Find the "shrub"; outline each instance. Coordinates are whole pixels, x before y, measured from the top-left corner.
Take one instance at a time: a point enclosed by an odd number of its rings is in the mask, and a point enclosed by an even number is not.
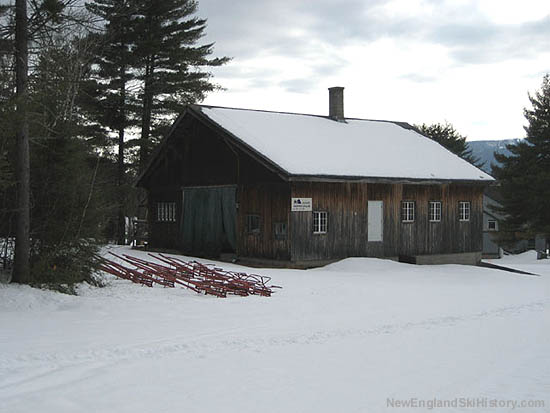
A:
[[[41,253],[33,255],[31,263],[31,285],[43,288],[47,288],[70,294],[75,294],[75,284],[85,282],[97,286],[104,286],[98,275],[97,265],[94,256],[98,251],[98,246],[92,242],[81,240],[82,241],[61,244],[50,246],[43,246],[39,247]]]

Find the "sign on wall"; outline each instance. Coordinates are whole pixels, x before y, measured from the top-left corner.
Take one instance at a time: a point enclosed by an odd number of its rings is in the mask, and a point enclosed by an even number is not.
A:
[[[295,212],[304,211],[312,211],[312,198],[292,198],[291,205],[291,211]]]

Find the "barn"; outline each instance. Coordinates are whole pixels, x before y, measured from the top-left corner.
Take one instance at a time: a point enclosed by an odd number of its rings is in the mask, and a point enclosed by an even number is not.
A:
[[[149,245],[153,248],[178,250],[188,255],[208,257],[234,257],[245,263],[299,267],[310,267],[351,256],[384,257],[418,263],[457,263],[474,264],[481,259],[483,223],[483,191],[493,178],[421,134],[407,123],[349,118],[344,117],[343,87],[329,88],[329,116],[325,116],[196,105],[189,105],[154,152],[148,165],[138,177],[137,186],[146,189],[148,197]]]

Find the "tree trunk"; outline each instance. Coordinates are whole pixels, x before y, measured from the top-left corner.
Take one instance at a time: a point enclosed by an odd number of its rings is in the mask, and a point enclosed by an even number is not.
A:
[[[145,65],[144,86],[142,102],[142,119],[139,156],[139,165],[138,169],[140,173],[145,169],[149,153],[149,143],[151,124],[152,106],[153,96],[152,85],[154,73],[154,51],[148,50],[145,60]],[[154,25],[151,7],[148,7],[145,12],[146,27],[147,33],[147,41],[152,43],[153,29]]]
[[[18,208],[15,253],[15,260],[13,280],[20,283],[30,283],[30,277],[30,163],[29,148],[28,105],[28,55],[27,4],[26,0],[16,0],[16,86],[17,108],[17,127],[16,131],[17,151],[17,165],[16,169],[17,187],[17,204]]]
[[[121,80],[120,93],[120,104],[119,108],[120,118],[119,134],[118,139],[118,172],[117,176],[118,194],[118,221],[117,225],[118,229],[117,234],[117,243],[120,245],[125,245],[125,214],[124,210],[125,194],[123,187],[125,179],[124,156],[124,143],[126,120],[126,112],[125,108],[126,100],[126,70],[125,66],[121,66],[120,71]]]
[[[140,172],[144,170],[148,159],[149,151],[148,151],[151,123],[153,96],[152,89],[152,85],[154,70],[152,57],[150,57],[146,66],[144,84],[144,90],[142,104],[142,121],[141,130],[140,149],[139,170]]]

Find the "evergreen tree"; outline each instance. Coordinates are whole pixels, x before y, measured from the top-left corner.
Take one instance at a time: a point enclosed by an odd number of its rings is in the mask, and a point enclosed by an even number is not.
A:
[[[474,165],[474,166],[481,167],[479,158],[474,157],[470,148],[469,150],[466,141],[466,137],[458,133],[452,124],[446,122],[443,124],[438,123],[429,125],[425,124],[419,125],[416,126],[422,134],[437,142],[452,152]]]
[[[543,79],[541,89],[529,97],[532,107],[523,110],[528,123],[525,128],[527,137],[518,144],[506,146],[512,155],[495,154],[495,158],[501,165],[492,165],[493,174],[500,181],[503,207],[501,210],[507,218],[501,223],[502,240],[512,242],[519,239],[527,239],[539,234],[550,235],[550,77],[547,73]]]
[[[207,20],[194,17],[197,7],[196,0],[165,0],[161,2],[153,0],[135,0],[138,7],[138,17],[136,24],[137,43],[135,52],[139,59],[139,78],[142,82],[141,105],[141,132],[139,144],[139,170],[143,169],[153,146],[157,143],[165,132],[167,127],[182,110],[185,105],[202,101],[208,93],[219,87],[211,81],[211,75],[205,68],[223,65],[230,59],[226,58],[210,58],[213,52],[213,44],[196,45],[204,35]]]
[[[95,36],[98,46],[97,53],[96,92],[97,104],[100,108],[96,113],[100,115],[97,121],[111,131],[115,131],[117,135],[118,155],[118,165],[117,182],[119,197],[118,201],[117,238],[119,244],[125,244],[125,206],[126,192],[125,137],[126,129],[134,125],[132,113],[136,110],[133,104],[134,99],[129,87],[134,79],[133,70],[137,63],[136,56],[133,51],[136,34],[135,25],[136,11],[136,2],[131,0],[95,0],[86,5],[89,11],[101,18],[106,22],[103,32]],[[160,6],[163,2],[157,2]]]
[[[99,158],[79,136],[86,121],[78,112],[77,103],[82,81],[89,73],[88,51],[81,42],[73,40],[83,26],[79,9],[66,6],[75,4],[79,0],[42,0],[16,3],[14,21],[12,8],[0,8],[1,25],[0,62],[3,70],[0,74],[0,112],[3,121],[0,131],[0,227],[1,235],[16,237],[14,281],[33,284],[54,284],[79,282],[91,276],[90,256],[96,249],[88,240],[92,237],[96,238],[98,228],[97,185]],[[18,230],[14,235],[11,215],[14,210],[18,213]],[[17,188],[13,183],[15,175]]]
[[[5,53],[13,53],[14,57],[13,70],[15,74],[15,109],[13,122],[15,133],[16,150],[13,159],[17,187],[16,189],[17,211],[15,259],[13,278],[16,282],[27,283],[31,280],[30,273],[30,229],[31,225],[30,214],[31,205],[30,200],[30,183],[31,175],[29,121],[29,106],[30,108],[28,81],[30,63],[32,63],[32,50],[30,46],[38,45],[41,39],[48,38],[62,27],[67,16],[65,12],[68,6],[73,5],[79,0],[15,0],[15,7],[3,5],[0,9],[0,52]]]
[[[79,39],[72,39],[68,36],[54,37],[50,45],[42,47],[29,78],[29,113],[31,144],[30,150],[31,164],[31,187],[33,206],[31,210],[31,284],[69,284],[89,278],[87,263],[95,249],[88,239],[97,239],[100,222],[97,191],[97,171],[100,159],[90,146],[80,136],[80,124],[85,121],[80,117],[75,103],[80,92],[80,85],[89,72],[88,50]]]

